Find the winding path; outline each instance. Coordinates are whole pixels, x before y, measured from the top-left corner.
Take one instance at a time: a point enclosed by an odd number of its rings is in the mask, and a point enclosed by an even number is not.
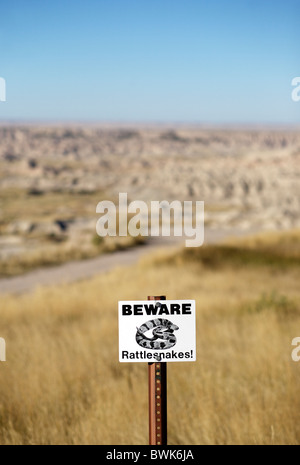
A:
[[[122,251],[101,255],[97,257],[80,261],[72,261],[56,266],[36,269],[23,275],[0,279],[0,294],[17,294],[30,292],[40,286],[46,286],[72,282],[87,279],[100,273],[106,272],[116,267],[129,265],[137,262],[140,257],[146,254],[159,249],[184,245],[184,238],[178,238],[172,237],[168,238],[160,237],[151,238],[146,245],[140,246]],[[218,242],[230,236],[239,236],[248,234],[255,231],[210,230],[206,229],[205,234],[205,244]]]

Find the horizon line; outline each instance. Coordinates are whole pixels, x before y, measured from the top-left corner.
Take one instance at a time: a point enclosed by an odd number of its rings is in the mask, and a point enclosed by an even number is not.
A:
[[[83,126],[90,127],[94,126],[105,127],[111,127],[115,128],[119,127],[162,128],[177,128],[214,129],[221,129],[219,128],[229,129],[300,129],[300,122],[223,122],[188,121],[146,120],[127,120],[98,120],[94,119],[88,120],[74,119],[76,120],[66,119],[23,119],[0,119],[0,126],[49,126],[53,127],[57,126],[61,127],[66,126]]]

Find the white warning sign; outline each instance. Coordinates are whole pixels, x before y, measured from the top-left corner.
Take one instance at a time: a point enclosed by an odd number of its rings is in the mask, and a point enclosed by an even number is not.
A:
[[[119,301],[119,362],[152,362],[159,361],[163,362],[180,361],[196,361],[195,300],[149,300],[145,301]]]

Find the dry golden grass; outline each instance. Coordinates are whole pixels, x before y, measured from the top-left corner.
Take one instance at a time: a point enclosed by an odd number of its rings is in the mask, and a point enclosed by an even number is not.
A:
[[[165,253],[145,258],[138,264],[125,269],[118,269],[85,282],[53,288],[41,289],[31,295],[1,297],[0,336],[7,340],[7,362],[0,364],[0,444],[148,444],[147,367],[144,363],[119,364],[118,359],[117,300],[144,300],[149,295],[165,295],[170,299],[195,299],[197,310],[197,362],[168,364],[168,428],[169,444],[298,444],[300,440],[299,413],[300,366],[291,359],[291,341],[300,331],[299,255],[295,258],[293,243],[299,242],[300,232],[285,235],[284,251],[276,247],[275,259],[270,260],[270,238],[219,246]]]

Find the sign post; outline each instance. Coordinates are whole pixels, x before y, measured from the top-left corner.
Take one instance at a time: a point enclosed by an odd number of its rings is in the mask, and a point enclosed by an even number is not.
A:
[[[149,445],[167,445],[167,362],[196,361],[195,300],[166,300],[166,296],[149,296],[147,301],[119,301],[119,362],[148,362],[149,427]]]
[[[167,445],[167,362],[148,362],[148,384],[149,406],[149,445]],[[166,300],[166,296],[148,296],[148,300]]]

